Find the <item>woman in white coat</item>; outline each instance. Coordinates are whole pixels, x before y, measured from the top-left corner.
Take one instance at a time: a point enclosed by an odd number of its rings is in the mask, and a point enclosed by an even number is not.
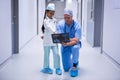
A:
[[[51,33],[52,34],[56,33],[56,20],[57,19],[53,18],[55,10],[55,5],[53,3],[49,3],[47,7],[45,12],[44,23],[42,27],[43,37],[42,35],[44,50],[44,59],[43,70],[42,68],[41,72],[51,74],[53,73],[53,70],[50,68],[49,63],[50,60],[49,59],[50,50],[52,50],[53,54],[54,62],[54,67],[56,70],[56,74],[61,75],[62,73],[61,69],[60,68],[60,57],[58,51],[58,47],[56,43],[55,45],[52,41]]]

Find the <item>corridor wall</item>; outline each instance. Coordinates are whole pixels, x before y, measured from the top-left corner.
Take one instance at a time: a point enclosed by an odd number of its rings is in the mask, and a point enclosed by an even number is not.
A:
[[[25,46],[26,43],[34,37],[37,33],[37,2],[36,1],[38,0],[19,0],[19,49],[20,49]]]
[[[37,17],[37,0],[19,0],[19,21],[18,19],[19,23],[19,49],[22,49],[33,37],[37,35],[37,18],[39,19],[39,23],[38,28],[39,26],[39,32],[41,29],[41,24],[42,26],[43,19],[45,8],[45,1],[43,0],[39,0],[39,7],[38,5],[39,13]],[[12,41],[13,43],[12,37],[12,33],[13,33],[12,31],[11,16],[12,18],[11,13],[11,0],[0,0],[0,64],[1,64],[5,61],[11,56],[12,56],[12,45],[13,47]]]
[[[38,33],[42,32],[41,31],[41,27],[43,22],[43,20],[45,9],[45,0],[39,0],[38,3],[39,1],[38,6],[38,17],[37,14],[37,0],[19,0],[19,22],[20,26],[19,24],[20,29],[18,30],[20,30],[19,33],[19,46],[20,44],[19,49],[20,49],[24,47],[26,43],[28,43],[33,37],[37,35],[37,28],[39,32]],[[38,29],[37,26],[37,17],[39,21],[38,22]]]
[[[120,0],[104,0],[104,17],[103,32],[103,51],[116,62],[119,64],[120,64],[120,34],[119,36],[120,32]]]
[[[39,0],[39,4],[38,7],[39,5],[38,10],[38,15],[39,25],[38,23],[39,27],[38,30],[39,28],[39,34],[41,34],[41,29],[43,22],[43,20],[45,12],[45,7],[46,3],[45,5],[45,0]]]
[[[12,32],[11,27],[11,0],[0,0],[0,64],[1,64],[6,60],[12,55],[12,41],[11,36],[12,38],[12,34],[11,30]]]

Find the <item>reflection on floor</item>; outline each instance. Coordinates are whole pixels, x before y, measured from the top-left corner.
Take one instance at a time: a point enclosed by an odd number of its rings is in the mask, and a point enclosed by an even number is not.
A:
[[[38,36],[36,37],[19,52],[21,53],[13,55],[3,66],[4,67],[0,68],[0,80],[120,80],[120,70],[113,65],[105,56],[100,54],[99,48],[93,48],[88,45],[85,40],[82,41],[83,45],[83,46],[80,53],[80,61],[79,72],[79,76],[74,78],[70,77],[68,72],[63,72],[62,76],[61,74],[60,76],[55,74],[55,71],[53,75],[48,74],[44,74],[39,71],[42,69],[43,63],[43,50],[42,39],[41,41],[40,36]],[[50,56],[50,65],[52,69],[53,67],[53,62],[52,53]]]

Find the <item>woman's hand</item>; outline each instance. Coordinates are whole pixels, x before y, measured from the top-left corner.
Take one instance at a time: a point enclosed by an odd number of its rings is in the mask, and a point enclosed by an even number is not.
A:
[[[53,32],[53,34],[57,34],[57,32]]]

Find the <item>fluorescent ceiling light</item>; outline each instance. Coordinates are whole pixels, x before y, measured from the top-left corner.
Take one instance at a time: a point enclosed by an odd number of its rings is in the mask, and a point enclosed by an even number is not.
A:
[[[64,0],[59,0],[62,2],[64,2]]]
[[[68,3],[72,3],[72,0],[68,0]]]

